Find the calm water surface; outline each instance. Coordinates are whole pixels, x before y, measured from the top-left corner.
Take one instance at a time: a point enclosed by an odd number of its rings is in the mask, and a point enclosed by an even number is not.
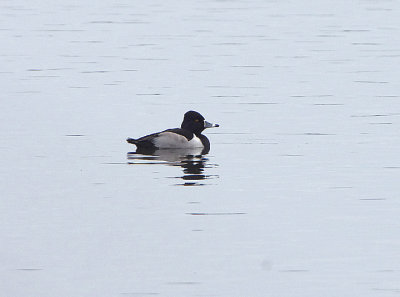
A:
[[[400,292],[400,153],[400,91],[399,74],[400,54],[400,2],[394,1],[239,1],[82,1],[33,3],[25,0],[9,1],[0,2],[1,69],[0,132],[1,176],[0,229],[0,293],[5,296],[77,297],[98,296],[333,296],[398,296]],[[140,155],[124,139],[179,126],[185,112],[192,109],[201,112],[208,121],[219,123],[221,127],[205,131],[211,142],[211,152],[206,155],[196,152],[160,152],[154,155]]]

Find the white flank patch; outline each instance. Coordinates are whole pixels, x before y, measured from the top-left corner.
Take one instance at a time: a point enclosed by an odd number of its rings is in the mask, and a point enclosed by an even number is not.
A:
[[[202,148],[203,146],[202,142],[201,141],[198,137],[194,135],[194,137],[189,141],[188,142],[187,138],[181,135],[175,133],[169,132],[163,132],[159,134],[159,136],[154,139],[154,142],[155,146],[162,149],[163,148]]]

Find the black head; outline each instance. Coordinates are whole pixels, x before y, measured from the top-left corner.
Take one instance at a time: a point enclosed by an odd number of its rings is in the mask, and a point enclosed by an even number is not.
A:
[[[202,131],[206,128],[214,127],[218,127],[220,125],[214,125],[206,121],[205,120],[203,116],[199,113],[195,111],[189,111],[185,113],[183,121],[181,125],[181,128],[192,132],[197,135],[201,134]]]

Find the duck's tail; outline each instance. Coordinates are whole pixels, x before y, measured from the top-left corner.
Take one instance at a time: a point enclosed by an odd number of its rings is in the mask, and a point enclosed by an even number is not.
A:
[[[129,143],[137,145],[135,144],[137,144],[137,140],[132,138],[128,138],[125,140]]]

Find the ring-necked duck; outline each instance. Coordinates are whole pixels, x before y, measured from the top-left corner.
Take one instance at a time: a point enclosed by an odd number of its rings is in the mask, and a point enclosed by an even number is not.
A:
[[[136,145],[138,150],[174,149],[182,149],[203,148],[203,152],[207,153],[210,148],[210,143],[207,137],[201,133],[205,128],[218,127],[220,125],[207,122],[201,114],[195,111],[189,111],[185,113],[183,121],[180,128],[169,129],[161,132],[155,133],[137,139],[129,138],[128,137],[127,142]]]

